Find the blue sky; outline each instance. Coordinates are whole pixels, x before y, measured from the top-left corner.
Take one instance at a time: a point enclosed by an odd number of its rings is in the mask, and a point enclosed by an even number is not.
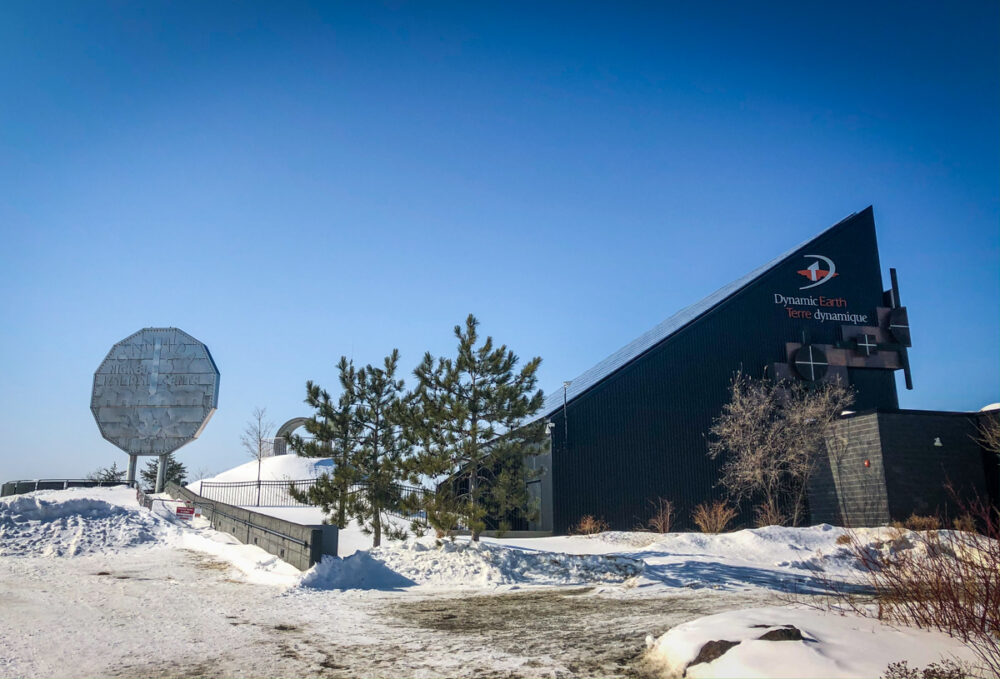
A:
[[[266,407],[276,423],[302,413],[305,380],[335,387],[335,361],[342,354],[373,363],[398,346],[407,373],[425,351],[451,352],[451,327],[473,311],[488,332],[524,356],[542,355],[541,386],[551,391],[668,316],[851,213],[873,204],[884,269],[896,266],[914,330],[914,392],[901,391],[902,407],[968,410],[1000,399],[1000,6],[996,3],[509,3],[6,3],[0,4],[0,259],[2,479],[80,475],[126,456],[101,438],[88,408],[92,374],[112,344],[144,326],[176,325],[208,344],[222,372],[220,408],[200,439],[178,453],[190,469],[221,470],[243,461],[238,435],[254,406]]]

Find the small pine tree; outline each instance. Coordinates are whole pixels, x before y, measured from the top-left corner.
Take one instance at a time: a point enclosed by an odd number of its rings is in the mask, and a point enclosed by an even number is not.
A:
[[[110,467],[100,468],[87,476],[88,480],[97,481],[104,483],[125,483],[126,470],[117,468],[117,462],[114,462]]]
[[[166,457],[166,466],[165,484],[173,482],[178,485],[184,485],[186,474],[186,469],[184,465],[175,458],[173,453],[169,453]],[[155,490],[157,475],[159,457],[151,457],[147,462],[146,466],[141,470],[140,476],[146,489]]]
[[[311,441],[295,435],[288,437],[288,445],[299,457],[330,458],[334,465],[332,474],[323,473],[311,488],[304,492],[291,488],[289,493],[298,501],[320,506],[329,517],[329,522],[342,529],[346,527],[349,517],[348,508],[352,486],[361,479],[353,463],[357,437],[356,424],[353,417],[353,390],[344,388],[340,398],[335,403],[329,393],[309,380],[306,385],[307,394],[305,402],[317,411],[303,426],[312,437]],[[341,384],[353,384],[357,378],[353,365],[342,356],[338,366]]]
[[[439,485],[435,512],[445,516],[458,515],[476,541],[485,527],[484,518],[489,511],[500,511],[502,519],[513,512],[528,517],[526,482],[528,473],[523,458],[536,452],[545,435],[543,421],[522,425],[524,421],[539,411],[543,403],[543,392],[535,389],[541,358],[535,357],[517,371],[518,357],[504,345],[495,347],[491,336],[478,346],[478,320],[470,313],[464,325],[453,328],[459,347],[455,358],[434,358],[428,353],[414,372],[418,380],[415,404],[414,431],[422,446],[416,472],[447,481]],[[450,530],[445,526],[434,526],[440,530]]]
[[[497,535],[505,533],[511,529],[511,519],[519,518],[531,521],[538,518],[538,510],[528,491],[528,483],[536,477],[536,473],[525,464],[524,455],[519,446],[501,444],[491,448],[491,466],[486,468],[487,478],[487,487],[484,496],[484,504],[489,515],[497,518]]]
[[[338,365],[343,394],[335,406],[329,395],[311,382],[307,384],[307,402],[317,408],[317,413],[306,425],[306,429],[316,437],[313,442],[294,441],[293,448],[310,456],[334,456],[340,460],[331,475],[324,475],[305,493],[293,492],[293,496],[323,507],[332,516],[327,520],[346,523],[347,516],[356,519],[366,532],[373,535],[373,546],[380,546],[382,534],[391,538],[402,537],[404,532],[387,521],[387,512],[398,511],[402,503],[400,482],[405,476],[410,447],[408,431],[408,397],[403,394],[403,381],[395,378],[399,353],[394,349],[380,369],[370,365],[357,369],[343,356]]]

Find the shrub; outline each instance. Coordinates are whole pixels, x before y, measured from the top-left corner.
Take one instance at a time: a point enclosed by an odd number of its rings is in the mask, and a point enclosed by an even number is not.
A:
[[[692,515],[692,520],[702,532],[715,534],[723,532],[737,515],[736,510],[723,501],[717,501],[712,503],[703,503],[696,506]]]
[[[845,533],[837,537],[835,542],[839,545],[843,545],[850,544],[852,541],[851,535]]]
[[[775,525],[779,526],[784,525],[786,520],[784,515],[778,508],[775,502],[769,501],[761,504],[755,509],[755,525],[759,528]]]
[[[882,679],[964,679],[969,676],[969,669],[950,659],[945,659],[940,663],[931,663],[922,670],[915,668],[910,668],[906,660],[895,663],[890,663]]]
[[[658,533],[668,533],[671,529],[675,510],[673,502],[660,497],[655,502],[649,501],[653,508],[653,513],[647,524],[652,530]]]
[[[961,640],[975,653],[990,676],[1000,676],[1000,513],[980,499],[962,507],[980,528],[980,532],[941,531],[932,529],[909,533],[889,549],[869,544],[852,531],[847,533],[851,538],[851,546],[877,606],[871,608],[872,598],[855,596],[844,588],[834,587],[838,599],[860,615],[925,629],[935,629]],[[897,665],[893,679],[911,676],[898,673],[908,668]],[[952,676],[943,674],[913,674],[914,677]]]
[[[953,520],[953,526],[955,530],[967,532],[976,532],[976,526],[974,518],[968,513],[966,513],[961,516]]]
[[[924,516],[912,514],[902,523],[904,527],[910,530],[917,531],[931,531],[940,529],[941,523],[938,517],[932,515]]]
[[[596,518],[591,515],[585,515],[575,524],[569,530],[570,534],[581,535],[589,535],[607,531],[610,525],[602,518]]]

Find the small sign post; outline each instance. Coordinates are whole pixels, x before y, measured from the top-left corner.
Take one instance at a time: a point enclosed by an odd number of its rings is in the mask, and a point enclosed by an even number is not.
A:
[[[194,506],[188,504],[186,505],[178,505],[176,508],[176,514],[180,519],[187,520],[192,520],[194,516],[195,512]]]

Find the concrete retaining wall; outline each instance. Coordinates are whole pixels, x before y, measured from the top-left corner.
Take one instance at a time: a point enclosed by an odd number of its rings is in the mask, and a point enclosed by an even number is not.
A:
[[[213,528],[232,535],[245,544],[253,544],[293,565],[301,570],[306,570],[320,560],[323,555],[337,556],[338,528],[331,525],[303,525],[287,521],[253,511],[207,499],[183,487],[170,483],[165,491],[173,497],[190,502],[201,508],[202,514],[210,520]]]

